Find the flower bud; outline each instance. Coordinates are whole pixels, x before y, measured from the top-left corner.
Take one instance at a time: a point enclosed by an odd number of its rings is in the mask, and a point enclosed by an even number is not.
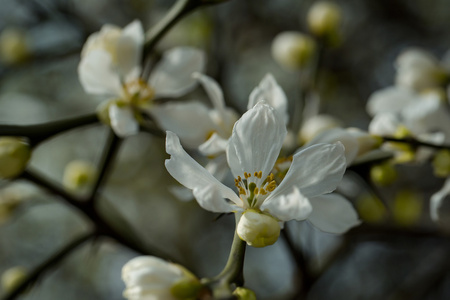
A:
[[[299,138],[301,143],[305,143],[311,140],[317,135],[322,132],[328,129],[334,128],[341,127],[342,123],[336,118],[332,116],[328,115],[318,115],[313,117],[312,117],[305,121],[299,133]]]
[[[95,181],[97,174],[95,167],[89,162],[81,160],[74,160],[67,165],[64,171],[63,180],[63,186],[67,189],[73,191],[85,191],[89,189]]]
[[[7,64],[13,64],[20,63],[27,59],[30,53],[26,32],[16,28],[5,28],[0,34],[0,61],[1,61]]]
[[[434,172],[435,176],[440,177],[449,177],[450,175],[450,150],[446,149],[444,149],[437,152],[432,161],[433,169],[434,167]]]
[[[372,166],[370,172],[370,177],[373,182],[377,185],[382,186],[386,186],[392,184],[397,178],[397,172],[392,163],[388,162],[384,163],[383,163]]]
[[[379,198],[371,194],[364,194],[358,198],[356,202],[356,206],[358,213],[362,220],[366,222],[372,223],[376,223],[380,222],[384,220],[387,214],[386,208]]]
[[[122,278],[126,285],[126,288],[123,294],[126,299],[133,300],[143,300],[147,299],[160,300],[195,299],[200,291],[202,286],[198,279],[191,273],[183,267],[152,256],[140,256],[129,261],[122,269]]]
[[[246,288],[240,287],[238,287],[234,290],[233,295],[239,300],[256,300],[256,296],[254,292],[251,290]]]
[[[8,269],[2,275],[1,280],[2,288],[5,292],[9,292],[13,290],[19,285],[26,279],[28,273],[26,269],[23,267],[19,266]]]
[[[379,148],[383,143],[383,139],[377,136],[372,135],[369,133],[365,131],[361,130],[357,128],[348,128],[347,131],[357,140],[358,144],[359,147],[357,156],[360,156],[372,150]]]
[[[15,137],[0,137],[0,178],[5,178],[7,179],[15,177],[21,174],[24,170],[31,156],[31,151],[29,145],[23,139]]]
[[[310,62],[314,54],[316,47],[315,41],[309,36],[298,32],[290,31],[288,32],[282,32],[276,36],[272,44],[272,55],[275,61],[281,65],[284,68],[288,70],[294,70],[302,68]]]
[[[308,25],[312,33],[313,33],[319,37],[330,37],[337,34],[341,21],[341,12],[340,7],[336,4],[332,2],[324,1],[320,1],[315,3],[310,9],[308,13],[307,18]]]
[[[398,192],[394,199],[392,211],[393,216],[395,220],[399,225],[408,226],[413,224],[418,221],[421,216],[423,209],[423,200],[420,195],[409,190],[403,190]]]
[[[280,227],[279,223],[276,219],[271,216],[257,211],[252,209],[249,209],[244,212],[240,219],[236,229],[238,236],[249,245],[255,247],[263,247],[268,246],[274,244],[277,240],[280,234]]]

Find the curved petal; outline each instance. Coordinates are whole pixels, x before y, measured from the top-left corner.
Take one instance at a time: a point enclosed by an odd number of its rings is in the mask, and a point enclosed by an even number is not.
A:
[[[231,205],[224,199],[228,199],[241,207],[243,204],[239,197],[229,188],[224,185],[215,178],[204,168],[200,165],[191,157],[183,149],[178,138],[174,133],[167,131],[166,144],[166,152],[172,156],[165,161],[166,170],[180,183],[193,191],[199,205],[208,210],[215,212],[229,212],[236,209]]]
[[[410,90],[405,88],[395,87],[388,87],[375,92],[369,97],[366,108],[369,115],[374,116],[379,113],[392,112],[397,112],[403,109],[407,105],[413,102],[418,100],[418,96]]]
[[[331,233],[340,234],[345,232],[351,228],[360,224],[361,223],[355,210],[349,201],[343,197],[337,194],[327,194],[329,195],[324,195],[310,199],[310,202],[312,206],[312,212],[308,218],[308,219],[314,226],[323,231]]]
[[[382,136],[394,136],[398,128],[401,124],[401,121],[399,115],[394,113],[387,112],[385,113],[381,113],[376,115],[372,120],[369,125],[369,132],[372,134]]]
[[[227,149],[227,159],[234,176],[242,175],[246,172],[252,173],[262,171],[262,181],[269,173],[275,164],[287,132],[284,122],[275,111],[273,107],[261,102],[255,106],[244,114],[235,124],[232,135],[229,141]]]
[[[278,84],[271,73],[265,75],[265,76],[257,87],[252,91],[250,95],[247,109],[250,109],[256,105],[259,101],[263,100],[267,102],[271,106],[275,108],[287,125],[288,119],[289,119],[287,111],[288,107],[288,103],[287,98],[282,88]]]
[[[113,129],[117,136],[124,138],[125,137],[137,134],[139,131],[139,125],[134,116],[133,112],[130,107],[126,106],[124,107],[120,107],[115,104],[109,105],[109,115],[112,129]]]
[[[450,195],[450,178],[449,176],[444,184],[444,185],[441,190],[440,190],[431,196],[430,205],[430,209],[431,219],[434,221],[438,221],[440,217],[439,216],[439,210],[442,205],[443,200],[449,195]]]
[[[220,155],[209,161],[205,167],[212,175],[220,181],[223,181],[229,173],[230,170],[228,164],[227,165],[226,155]]]
[[[149,79],[149,83],[155,90],[155,97],[179,97],[193,89],[198,81],[191,76],[195,72],[201,72],[205,65],[205,57],[203,52],[197,49],[189,47],[178,47],[165,52],[161,61],[156,66]]]
[[[345,149],[345,154],[347,165],[351,164],[351,163],[356,157],[358,153],[359,149],[359,144],[356,138],[350,133],[346,130],[341,128],[336,128],[332,129],[329,129],[321,132],[314,137],[306,146],[323,143],[331,143],[340,142],[344,145]]]
[[[320,144],[311,146],[295,154],[291,165],[285,177],[281,183],[272,193],[269,197],[277,197],[291,193],[293,186],[297,187],[304,196],[308,198],[315,197],[333,191],[340,182],[346,169],[346,163],[345,159],[344,148],[342,144],[338,142],[337,144]]]
[[[203,74],[197,72],[192,75],[193,77],[194,78],[198,80],[205,90],[209,97],[215,109],[221,110],[224,109],[225,105],[223,94],[222,90],[217,82],[212,78]]]
[[[140,66],[142,54],[142,50],[144,41],[144,33],[141,22],[137,20],[135,20],[124,28],[121,35],[117,41],[116,48],[117,64],[119,71],[124,77],[131,73],[138,73],[136,69],[140,70]]]
[[[153,106],[148,111],[157,122],[162,129],[171,131],[177,134],[184,145],[188,148],[196,148],[207,140],[208,136],[215,131],[215,125],[210,117],[210,109],[202,103],[195,101],[191,102],[171,102],[166,104]]]
[[[228,142],[228,140],[226,139],[221,138],[217,133],[214,133],[208,140],[199,146],[199,150],[203,155],[208,156],[213,156],[225,153]]]
[[[88,53],[82,58],[78,67],[78,74],[80,82],[86,92],[93,94],[109,96],[121,96],[122,92],[122,88],[119,73],[117,73],[113,64],[111,56],[108,52],[101,50],[93,50]]]
[[[262,211],[268,211],[272,215],[282,221],[296,220],[300,221],[306,219],[310,214],[312,210],[312,207],[308,199],[301,194],[298,188],[293,187],[292,192],[288,194],[284,195],[280,195],[277,197],[268,197],[263,203],[260,207]]]

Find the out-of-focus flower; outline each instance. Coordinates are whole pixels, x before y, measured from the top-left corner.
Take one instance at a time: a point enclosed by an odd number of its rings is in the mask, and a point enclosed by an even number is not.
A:
[[[396,195],[393,202],[392,213],[393,218],[399,225],[406,226],[410,226],[417,222],[420,218],[422,214],[423,210],[423,200],[421,196],[417,193],[413,191],[409,190],[400,190]]]
[[[15,64],[20,63],[26,60],[30,55],[30,51],[28,39],[26,32],[20,29],[16,28],[6,28],[1,31],[0,36],[0,61],[6,64]]]
[[[18,181],[15,181],[0,190],[0,224],[4,223],[11,217],[18,207],[33,196],[37,194],[37,188],[33,185]]]
[[[299,70],[306,66],[311,60],[316,50],[316,42],[309,36],[299,32],[291,31],[279,33],[272,42],[272,56],[279,65],[287,70]]]
[[[397,58],[395,64],[397,69],[396,78],[396,85],[418,91],[422,91],[426,89],[442,86],[449,78],[449,70],[446,70],[440,63],[437,58],[427,51],[417,48],[410,48],[403,51]]]
[[[197,201],[204,209],[214,212],[229,212],[244,213],[248,210],[253,210],[267,215],[281,222],[291,220],[308,220],[320,229],[329,232],[340,233],[359,223],[356,213],[348,201],[339,195],[324,195],[334,190],[341,179],[346,167],[344,149],[341,144],[327,145],[328,144],[315,145],[293,155],[292,165],[282,181],[278,186],[271,172],[279,155],[286,132],[285,122],[272,106],[260,102],[247,112],[236,122],[227,146],[227,160],[235,179],[235,184],[239,195],[216,179],[187,154],[181,146],[178,138],[173,132],[167,132],[166,151],[172,157],[166,161],[166,167],[170,174],[183,185],[192,190]],[[273,230],[272,224],[268,227]]]
[[[29,145],[23,138],[13,137],[0,137],[0,178],[8,179],[13,178],[19,175],[24,171],[31,156],[31,150]]]
[[[82,160],[75,160],[68,163],[64,171],[63,180],[63,186],[69,190],[83,192],[88,191],[94,182],[97,176],[97,171],[95,167],[89,162]]]
[[[391,184],[394,183],[398,176],[397,172],[393,164],[394,163],[388,162],[390,161],[379,164],[373,165],[370,170],[370,177],[372,181],[373,182],[377,185],[382,186],[386,186]]]
[[[432,161],[433,169],[434,167],[434,172],[435,176],[442,177],[449,177],[450,175],[450,150],[446,149],[444,149],[437,152]]]
[[[335,3],[327,1],[319,1],[314,3],[308,12],[307,19],[308,25],[312,33],[319,37],[328,39],[330,42],[337,39],[340,27],[342,15],[340,7]]]
[[[357,209],[359,215],[363,221],[371,223],[378,223],[383,221],[387,217],[387,212],[386,208],[382,202],[375,196],[371,194],[364,194],[359,196],[357,200],[355,205]]]
[[[442,188],[437,192],[432,195],[430,201],[430,211],[431,219],[436,222],[440,220],[441,219],[441,215],[440,211],[439,211],[442,205],[444,200],[450,195],[450,177],[448,177],[445,182]]]
[[[245,288],[241,287],[237,287],[233,293],[234,296],[237,297],[238,300],[257,300],[256,295],[252,290]]]
[[[1,284],[4,292],[9,292],[13,290],[25,280],[28,275],[28,271],[23,267],[19,266],[17,266],[7,270],[2,274],[1,279]]]
[[[102,105],[102,109],[107,109],[110,123],[117,135],[123,137],[137,133],[139,129],[139,121],[142,111],[152,114],[153,99],[164,97],[180,97],[196,86],[196,80],[191,77],[192,73],[203,71],[205,60],[203,52],[189,47],[178,47],[165,52],[161,60],[154,68],[147,82],[140,78],[144,33],[140,21],[134,21],[123,29],[110,25],[103,26],[100,32],[92,34],[88,39],[82,50],[78,71],[80,82],[87,93],[112,97],[108,105]]]
[[[141,256],[133,259],[126,263],[122,269],[122,278],[126,286],[123,296],[130,300],[145,300],[149,299],[156,300],[166,300],[195,299],[202,288],[201,284],[195,276],[182,266],[168,262],[156,257],[150,256]]]
[[[299,132],[299,136],[300,144],[306,143],[310,141],[317,135],[323,131],[329,129],[342,127],[342,122],[333,116],[329,115],[320,114],[309,118],[303,123],[301,128]]]

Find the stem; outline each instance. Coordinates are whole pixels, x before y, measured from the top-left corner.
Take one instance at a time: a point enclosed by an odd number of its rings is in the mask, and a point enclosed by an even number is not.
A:
[[[235,230],[233,241],[228,260],[224,269],[216,276],[210,279],[203,279],[203,283],[209,287],[210,287],[213,292],[214,299],[223,300],[228,299],[232,299],[232,289],[230,285],[234,283],[238,286],[242,286],[244,282],[243,273],[243,269],[246,246],[245,242],[239,238],[239,237]]]
[[[449,149],[450,151],[450,145],[439,145],[423,142],[417,140],[413,138],[397,139],[398,138],[386,137],[380,137],[386,142],[392,142],[405,143],[410,145],[414,147],[418,147],[420,146],[438,149]]]
[[[64,131],[69,130],[74,128],[91,124],[98,122],[97,114],[93,113],[86,115],[70,119],[64,120],[55,121],[42,124],[32,125],[0,125],[0,136],[19,136],[28,138],[31,146],[33,147],[48,138]]]
[[[57,264],[76,249],[90,239],[95,236],[95,232],[91,232],[76,239],[61,249],[41,264],[31,272],[31,274],[13,290],[5,295],[1,300],[10,300],[14,299],[27,289],[26,288],[35,283],[44,272],[48,271],[48,269]]]

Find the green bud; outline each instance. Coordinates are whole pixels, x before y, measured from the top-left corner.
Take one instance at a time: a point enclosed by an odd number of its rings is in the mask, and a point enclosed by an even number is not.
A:
[[[356,208],[361,219],[369,223],[377,223],[383,221],[387,215],[387,211],[383,203],[375,196],[371,194],[366,194],[359,197],[356,202]]]
[[[256,300],[256,294],[251,290],[246,288],[240,287],[238,287],[234,290],[233,295],[239,300]]]
[[[76,160],[71,162],[66,166],[63,177],[63,185],[66,189],[74,191],[83,191],[87,189],[94,183],[97,176],[97,172],[94,166],[89,162],[80,160]]]
[[[5,292],[9,292],[13,290],[19,285],[26,279],[28,273],[26,269],[23,267],[18,266],[9,269],[4,272],[1,277],[1,281],[2,287]]]
[[[307,16],[307,20],[310,31],[314,34],[319,37],[323,37],[329,39],[335,39],[338,34],[340,23],[341,25],[341,11],[340,7],[336,3],[324,1],[320,1],[315,3],[310,9]]]
[[[304,68],[312,59],[316,49],[316,42],[309,36],[298,32],[290,31],[288,32],[282,32],[276,36],[272,44],[272,55],[275,61],[281,65],[284,68],[288,70],[294,70]]]
[[[372,166],[370,172],[370,177],[373,182],[377,185],[382,186],[386,186],[392,184],[397,178],[397,172],[393,164],[389,162],[385,162],[387,163],[384,163]]]
[[[203,286],[197,279],[193,278],[186,278],[174,283],[170,289],[171,294],[176,298],[179,299],[196,299],[200,291],[202,290]]]
[[[437,152],[432,161],[433,169],[434,167],[434,172],[435,176],[440,177],[445,177],[443,178],[450,176],[450,150],[446,149],[444,149]]]
[[[12,137],[0,137],[0,178],[7,178],[5,179],[13,178],[21,174],[24,170],[31,156],[31,151],[29,145],[22,138]]]
[[[6,64],[17,64],[22,62],[26,60],[30,55],[30,51],[28,43],[28,38],[26,32],[20,29],[16,28],[5,28],[0,34],[0,61]]]
[[[394,199],[392,212],[395,220],[398,224],[405,226],[409,226],[415,223],[420,219],[423,209],[423,199],[420,195],[409,190],[403,190],[398,192]]]
[[[277,240],[280,234],[280,227],[279,223],[275,218],[271,216],[252,209],[247,209],[243,214],[240,219],[236,229],[238,236],[249,245],[255,247],[263,247],[268,246],[274,244]]]

